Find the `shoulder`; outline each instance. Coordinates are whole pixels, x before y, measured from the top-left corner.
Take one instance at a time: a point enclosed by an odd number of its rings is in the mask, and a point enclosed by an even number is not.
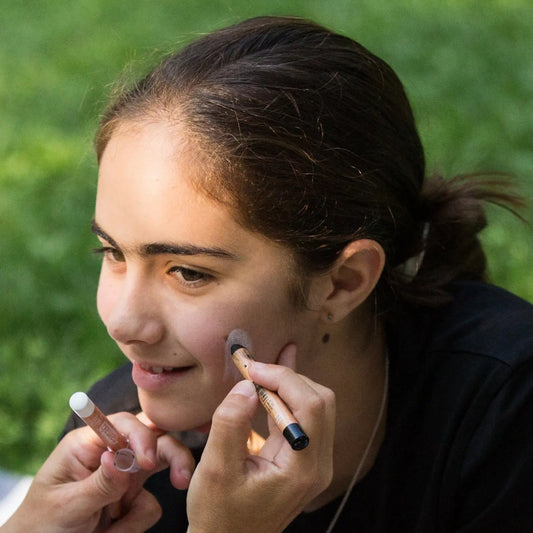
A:
[[[437,435],[447,427],[449,450],[453,449],[460,460],[465,460],[471,468],[476,461],[490,457],[496,462],[498,443],[506,442],[513,450],[509,455],[510,465],[519,452],[510,444],[518,441],[517,428],[526,425],[533,415],[533,305],[502,289],[480,282],[463,282],[452,285],[454,300],[437,310],[415,311],[407,317],[410,322],[403,335],[409,353],[399,352],[400,363],[406,363],[407,369],[396,370],[402,379],[399,389],[405,398],[409,398],[419,405],[417,413],[428,420],[429,434]],[[528,430],[523,436],[522,444],[530,451],[533,441],[533,432]],[[406,409],[406,416],[413,411]],[[532,457],[528,450],[528,461]]]
[[[500,288],[482,282],[465,282],[455,284],[452,288],[454,298],[451,303],[434,313],[432,319],[430,329],[433,335],[430,344],[432,351],[458,352],[475,356],[486,357],[509,367],[516,367],[533,359],[533,306],[524,300]]]
[[[466,383],[475,384],[492,382],[494,386],[499,386],[513,374],[522,368],[531,367],[533,360],[533,305],[503,289],[481,282],[462,282],[451,285],[453,298],[449,303],[436,309],[418,308],[407,308],[390,319],[387,328],[387,338],[391,360],[409,389],[411,383],[427,378],[442,380],[445,375],[452,380],[445,388],[452,389]]]
[[[465,444],[484,420],[490,425],[506,416],[522,418],[523,406],[529,402],[533,394],[533,306],[508,292],[485,283],[466,282],[453,285],[454,298],[449,304],[437,309],[410,309],[390,324],[389,346],[391,377],[390,397],[395,401],[391,408],[391,419],[397,418],[397,423],[401,425],[414,420],[424,420],[427,435],[440,435],[447,427],[449,443],[457,437]],[[505,410],[505,398],[513,398],[512,409]]]
[[[504,290],[478,281],[453,284],[453,301],[438,309],[410,308],[390,321],[388,335],[391,374],[387,432],[379,470],[379,480],[393,483],[394,497],[407,508],[413,501],[405,492],[415,494],[423,486],[427,507],[418,517],[422,524],[426,516],[441,517],[455,531],[501,531],[506,531],[505,522],[517,525],[516,531],[530,530],[533,519],[531,479],[533,475],[533,438],[530,421],[533,417],[533,305]],[[413,442],[417,451],[413,455]]]

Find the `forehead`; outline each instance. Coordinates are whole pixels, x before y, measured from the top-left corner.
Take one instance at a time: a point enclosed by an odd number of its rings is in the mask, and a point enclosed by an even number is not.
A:
[[[145,234],[154,231],[159,234],[167,229],[171,232],[178,224],[181,231],[189,232],[194,229],[197,233],[202,227],[210,234],[222,226],[234,228],[236,224],[228,210],[216,202],[199,193],[192,185],[195,175],[201,170],[186,138],[165,124],[129,125],[118,128],[110,139],[101,158],[96,203],[96,219],[101,225],[105,224],[103,218],[124,216],[133,226],[137,221]]]
[[[197,179],[203,181],[208,170],[183,131],[165,124],[150,123],[143,125],[135,124],[117,129],[111,138],[101,158],[96,202],[95,219],[99,227],[120,244],[139,248],[151,243],[185,243],[200,247],[223,250],[234,256],[248,256],[260,251],[264,255],[268,249],[271,258],[282,258],[285,263],[290,262],[290,254],[287,249],[242,226],[225,205],[202,192],[194,185]]]

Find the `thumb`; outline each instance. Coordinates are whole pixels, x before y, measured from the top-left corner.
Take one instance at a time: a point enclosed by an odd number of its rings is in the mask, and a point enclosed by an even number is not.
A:
[[[247,446],[247,442],[252,428],[252,420],[258,405],[258,399],[254,384],[248,380],[242,380],[236,384],[217,409],[214,414],[208,440],[201,461],[204,467],[211,465],[217,470],[218,462],[221,459],[231,473],[233,470],[232,466],[239,467],[249,454]]]
[[[104,452],[101,461],[101,466],[89,476],[75,484],[75,491],[79,493],[79,498],[73,497],[71,501],[79,501],[86,511],[89,513],[98,511],[107,505],[120,500],[129,487],[131,478],[131,474],[118,471],[114,466],[113,454],[110,452]]]

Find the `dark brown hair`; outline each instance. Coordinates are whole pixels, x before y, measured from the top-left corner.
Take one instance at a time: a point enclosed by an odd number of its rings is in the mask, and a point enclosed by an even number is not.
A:
[[[350,241],[366,237],[382,244],[388,260],[379,286],[380,304],[389,306],[391,298],[434,306],[446,299],[445,285],[455,279],[485,279],[486,261],[477,236],[486,223],[481,201],[514,202],[514,196],[503,191],[501,179],[464,176],[448,180],[437,177],[426,179],[424,155],[408,99],[397,76],[387,64],[351,39],[304,20],[282,17],[260,17],[206,35],[165,60],[137,84],[118,95],[104,114],[95,140],[99,159],[117,125],[127,120],[164,120],[181,124],[216,171],[207,173],[204,181],[198,184],[206,193],[229,205],[238,220],[246,227],[290,248],[304,274],[327,270]],[[411,280],[402,273],[398,266],[425,249],[421,271]],[[430,222],[426,243],[422,240],[423,228]]]

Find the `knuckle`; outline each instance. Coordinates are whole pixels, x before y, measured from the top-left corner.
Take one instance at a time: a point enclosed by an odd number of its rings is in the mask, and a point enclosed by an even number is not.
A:
[[[313,394],[307,401],[307,407],[312,414],[315,415],[325,412],[327,404],[324,397],[318,394]]]
[[[307,405],[311,413],[316,416],[320,415],[329,416],[330,414],[335,412],[336,406],[336,399],[335,394],[330,388],[323,387],[319,390],[315,391],[315,393],[308,401]]]
[[[279,365],[277,368],[278,373],[279,371],[279,377],[281,380],[286,379],[291,376],[295,375],[295,371],[288,367]]]
[[[216,423],[217,425],[222,424],[228,427],[236,427],[240,425],[239,421],[240,419],[239,415],[240,411],[239,407],[235,401],[225,401],[217,408],[213,416],[213,423]]]
[[[333,390],[324,387],[322,394],[324,398],[325,404],[331,409],[335,409],[336,403],[336,396]]]

